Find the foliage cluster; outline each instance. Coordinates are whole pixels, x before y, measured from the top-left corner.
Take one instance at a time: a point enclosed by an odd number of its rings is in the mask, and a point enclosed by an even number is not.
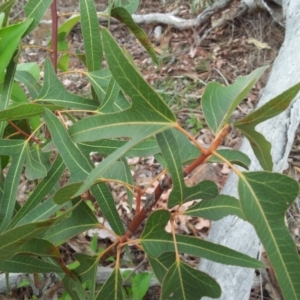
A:
[[[107,28],[100,27],[93,0],[80,0],[80,15],[72,15],[58,30],[54,25],[51,45],[52,61],[45,60],[43,83],[39,78],[40,68],[34,63],[19,64],[18,60],[22,47],[22,39],[37,26],[53,0],[29,0],[25,7],[26,19],[11,25],[8,15],[15,0],[9,0],[0,7],[0,81],[1,85],[0,116],[0,149],[1,161],[0,194],[0,270],[7,273],[14,272],[35,273],[55,272],[59,275],[66,291],[72,299],[123,299],[120,269],[120,256],[130,242],[137,245],[145,251],[155,275],[162,286],[162,299],[198,299],[204,296],[216,298],[222,293],[220,287],[214,278],[189,266],[180,259],[180,252],[201,257],[220,263],[251,268],[265,268],[263,263],[236,251],[198,238],[176,234],[174,230],[174,217],[181,214],[217,220],[227,215],[235,215],[249,222],[254,226],[274,269],[285,299],[300,299],[300,261],[294,242],[284,222],[285,212],[299,194],[298,183],[286,176],[272,172],[271,144],[254,128],[258,124],[275,116],[287,108],[300,89],[299,83],[236,123],[230,120],[233,112],[267,68],[260,68],[227,87],[214,82],[208,84],[202,99],[202,109],[208,126],[215,135],[215,140],[208,149],[203,148],[177,121],[173,113],[155,90],[145,81],[127,52],[118,45]],[[119,215],[107,182],[119,182],[126,187],[130,206],[134,195],[138,204],[145,190],[134,185],[126,157],[154,155],[164,169],[158,178],[161,182],[142,208],[137,207],[135,217],[128,227],[124,225]],[[93,199],[110,225],[117,241],[95,256],[77,253],[73,255],[79,266],[72,270],[63,262],[58,246],[78,234],[91,228],[102,228],[86,199]],[[203,162],[226,162],[239,177],[238,191],[239,199],[226,195],[219,195],[216,183],[207,180],[191,187],[185,186],[184,177]],[[84,73],[91,85],[91,97],[87,98],[68,92],[57,77],[56,68],[67,72],[70,54],[85,62],[86,69]],[[126,25],[146,48],[154,63],[158,62],[147,35],[132,21],[131,14],[137,9],[138,1],[111,1],[104,15],[115,18]],[[235,150],[218,150],[219,145],[233,127],[239,129],[249,141],[264,171],[258,172],[241,171],[235,165],[247,169],[251,163],[247,155]],[[80,19],[85,52],[69,53],[66,38],[72,28]],[[115,269],[100,290],[95,285],[98,265],[111,255],[115,256]],[[16,200],[20,179],[24,174],[28,180],[36,181],[37,185],[22,208]],[[151,211],[162,193],[172,186],[172,191],[168,200],[168,210]],[[96,168],[90,159],[90,152],[100,152],[105,158]],[[60,178],[66,168],[71,173],[67,185],[60,186]],[[146,224],[140,237],[133,239],[133,233],[146,218]],[[182,204],[197,199],[202,200],[183,212],[179,209]],[[167,233],[164,228],[171,221],[172,233]],[[109,67],[101,67],[104,57]],[[66,120],[71,120],[73,125],[68,127]],[[56,11],[55,0],[51,8]],[[84,289],[86,281],[90,289]]]

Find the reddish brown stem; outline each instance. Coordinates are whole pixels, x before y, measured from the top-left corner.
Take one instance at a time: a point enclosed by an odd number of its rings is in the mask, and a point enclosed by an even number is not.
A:
[[[21,129],[15,124],[11,121],[8,121],[8,123],[18,131],[18,133],[22,134],[23,135],[28,138],[34,142],[38,144],[42,144],[40,140],[39,140],[33,136],[30,135]]]
[[[57,5],[56,0],[53,0],[52,5],[51,3],[51,8],[52,26],[52,53],[51,60],[56,74],[57,72],[57,36],[58,26],[58,22]]]
[[[136,197],[136,214],[139,214],[141,209],[140,210],[141,202],[141,197],[142,195],[141,190],[138,190]]]

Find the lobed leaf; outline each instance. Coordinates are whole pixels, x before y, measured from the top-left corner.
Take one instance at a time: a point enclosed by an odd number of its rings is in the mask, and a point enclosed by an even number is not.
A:
[[[35,101],[42,102],[49,102],[56,105],[64,107],[76,109],[81,110],[96,110],[99,104],[98,102],[75,95],[67,91],[61,82],[60,82],[55,73],[52,65],[49,59],[46,59],[44,67],[44,83],[40,92]]]
[[[250,91],[253,86],[259,79],[268,67],[268,66],[257,69],[250,74],[246,76],[239,77],[234,84],[229,86],[225,87],[220,84],[215,82],[211,82],[207,85],[204,93],[202,97],[202,107],[205,118],[208,125],[214,134],[218,133],[221,129],[228,121],[234,110],[237,106],[246,96]]]
[[[186,215],[204,218],[215,221],[223,218],[228,215],[235,215],[242,219],[246,219],[245,218],[244,214],[240,206],[239,200],[233,197],[225,195],[218,195],[216,198],[208,200],[203,200],[187,209],[184,213]]]
[[[242,173],[239,179],[238,188],[242,209],[247,220],[254,226],[259,237],[264,247],[275,273],[285,299],[291,300],[300,298],[300,284],[299,280],[300,274],[300,258],[294,242],[285,224],[284,217],[286,211],[296,198],[299,192],[299,186],[297,182],[285,175],[276,173],[264,172],[251,172],[247,173]]]
[[[167,272],[163,281],[162,286],[162,299],[168,299],[172,298],[180,300],[192,300],[200,298],[207,296],[213,298],[217,298],[221,296],[221,289],[218,283],[212,277],[205,273],[195,269],[184,263],[180,261],[176,261],[170,268]]]
[[[226,247],[193,237],[180,235],[176,235],[176,243],[178,251],[192,255],[198,256],[217,262],[224,264],[234,265],[252,268],[259,268],[265,266],[261,262],[246,255]],[[174,240],[172,234],[166,232],[164,229],[170,217],[170,212],[163,210],[156,211],[150,215],[140,239],[143,248],[147,254],[155,258],[159,256],[164,252],[175,252]]]
[[[95,300],[119,300],[123,299],[122,290],[122,277],[119,270],[115,269],[106,281],[97,295],[96,294]]]
[[[76,253],[75,252],[74,257],[80,264],[74,271],[74,272],[83,284],[84,283],[88,281],[89,281],[90,285],[89,294],[90,292],[90,299],[94,299],[95,291],[96,284],[97,270],[99,263],[99,257],[97,256],[91,256],[84,254],[80,253]]]
[[[272,171],[273,167],[272,157],[270,153],[271,149],[271,144],[259,133],[255,130],[255,126],[260,123],[266,120],[274,117],[285,110],[289,106],[291,102],[300,90],[300,82],[284,92],[278,96],[269,101],[258,109],[241,120],[234,123],[234,126],[240,130],[248,139],[253,150],[260,164],[264,170]]]

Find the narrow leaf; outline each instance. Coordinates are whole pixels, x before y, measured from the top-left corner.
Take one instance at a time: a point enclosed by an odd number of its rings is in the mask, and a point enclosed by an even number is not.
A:
[[[19,153],[13,157],[11,165],[7,173],[4,183],[4,191],[3,196],[0,202],[0,208],[1,206],[0,215],[0,221],[1,219],[0,228],[1,233],[8,225],[13,215],[14,211],[19,182],[21,175],[24,161],[25,161],[26,150],[27,146],[26,140],[18,149]]]
[[[40,235],[53,225],[66,217],[66,214],[62,214],[61,216],[44,221],[40,222],[32,223],[23,225],[9,230],[1,234],[0,235],[1,244],[0,247],[0,261],[9,259],[19,252],[24,244],[28,242],[34,238]]]
[[[8,65],[16,50],[22,36],[32,22],[32,19],[31,19],[26,20],[26,21],[0,29],[0,41],[1,39],[0,48],[0,74],[2,74],[5,69]]]
[[[77,205],[72,212],[71,216],[67,219],[56,225],[51,227],[45,234],[43,238],[52,243],[57,245],[62,243],[74,236],[86,230],[97,226],[98,222],[97,218],[95,216],[91,210],[85,202],[81,202],[75,201]]]
[[[32,18],[33,18],[33,21],[29,28],[27,29],[26,34],[27,34],[35,28],[40,22],[42,18],[46,11],[49,7],[52,2],[52,0],[29,0],[26,4],[24,8],[24,9],[27,19]]]
[[[96,10],[95,5],[93,0],[79,0],[80,7],[81,19],[81,25],[83,37],[86,56],[86,61],[87,67],[89,71],[93,71],[100,70],[102,65],[102,54],[103,56],[99,27],[99,23]]]
[[[234,126],[238,128],[251,125],[253,128],[260,123],[274,117],[282,112],[287,109],[291,102],[295,97],[298,93],[300,89],[300,83],[298,83],[274,98],[241,120],[234,123]]]
[[[116,7],[111,10],[111,16],[117,19],[128,27],[144,47],[147,51],[151,57],[154,63],[158,64],[158,61],[153,47],[149,38],[143,29],[142,29],[135,23],[130,14],[125,8],[121,7]]]
[[[109,32],[103,28],[102,30],[103,46],[109,68],[114,78],[123,90],[132,100],[132,104],[138,111],[144,115],[150,112],[154,112],[152,114],[154,117],[154,113],[159,116],[161,121],[173,122],[177,121],[174,115],[167,105],[162,99],[144,79],[132,64],[126,57],[123,52]]]
[[[58,181],[62,173],[65,168],[63,161],[59,155],[57,157],[46,177],[41,180],[28,199],[22,207],[14,217],[14,218],[10,224],[10,228],[22,220],[22,218],[29,214],[37,204],[41,202],[47,194],[51,191],[54,186]],[[23,223],[18,223],[21,224]]]
[[[62,271],[60,267],[51,263],[49,263],[38,258],[37,258],[22,254],[18,254],[7,260],[0,260],[0,267],[2,272],[13,273],[42,273],[55,272],[57,273]]]

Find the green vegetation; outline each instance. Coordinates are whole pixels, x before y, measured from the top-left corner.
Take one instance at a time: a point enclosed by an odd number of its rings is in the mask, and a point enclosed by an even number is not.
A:
[[[18,60],[22,47],[22,39],[36,27],[53,0],[29,0],[25,7],[26,19],[11,25],[7,16],[14,1],[10,0],[0,7],[0,76],[1,88],[0,111],[0,153],[1,157],[0,200],[0,270],[4,272],[43,273],[54,272],[60,277],[65,290],[64,299],[121,299],[128,297],[141,300],[149,284],[150,274],[138,274],[131,277],[132,287],[125,293],[120,269],[122,252],[126,251],[128,244],[134,244],[145,251],[154,274],[161,284],[162,299],[198,299],[205,296],[218,298],[222,292],[218,282],[207,274],[191,267],[180,259],[180,252],[225,264],[253,268],[266,268],[262,262],[226,247],[193,237],[176,234],[174,227],[174,218],[181,214],[217,220],[227,215],[236,215],[251,223],[255,228],[269,258],[285,298],[291,300],[300,299],[300,261],[295,244],[284,222],[284,215],[299,193],[298,183],[284,174],[272,173],[271,144],[254,128],[258,124],[277,115],[287,108],[300,89],[300,84],[295,85],[241,120],[230,124],[232,113],[265,71],[266,67],[260,68],[246,76],[238,78],[234,84],[225,87],[213,81],[207,85],[201,101],[205,122],[216,138],[208,149],[203,148],[183,126],[191,126],[197,131],[203,126],[200,119],[192,115],[185,125],[181,126],[167,103],[144,79],[127,52],[120,47],[107,28],[99,27],[94,1],[80,0],[81,24],[84,42],[84,53],[67,53],[66,37],[79,18],[69,20],[53,34],[51,43],[53,59],[46,59],[43,68],[44,74],[42,83],[38,75],[38,64],[19,64]],[[104,250],[99,250],[93,238],[92,245],[93,255],[85,253],[74,253],[75,264],[70,268],[64,263],[58,246],[90,228],[103,229],[91,207],[91,200],[109,223],[115,241]],[[206,160],[226,162],[239,177],[239,199],[219,194],[216,182],[205,180],[191,187],[185,186],[184,177]],[[134,185],[126,157],[157,155],[165,169],[158,177],[160,183],[141,209],[137,209],[146,190]],[[67,91],[55,73],[57,66],[67,72],[71,54],[85,64],[86,70],[81,72],[88,80],[91,86],[90,96],[75,95]],[[246,155],[237,150],[217,150],[233,126],[247,136],[264,172],[241,172],[234,165],[249,168],[250,160]],[[130,16],[137,7],[139,1],[111,1],[107,12],[128,26],[146,49],[155,63],[156,57],[150,42],[144,31],[134,24]],[[117,210],[108,182],[117,182],[126,187],[129,203],[135,196],[137,208],[133,221],[125,226]],[[21,176],[36,182],[36,187],[22,207],[15,201]],[[111,256],[114,260],[114,271],[101,288],[96,283],[97,266]],[[172,187],[167,209],[152,210],[162,193]],[[92,151],[103,154],[104,159],[95,167],[89,156]],[[185,211],[177,209],[186,202],[199,199],[203,200]],[[61,176],[67,168],[70,179],[61,187]],[[136,238],[132,235],[146,219],[142,234]],[[169,220],[171,224],[171,234],[164,230]],[[176,96],[181,109],[186,105]],[[108,67],[102,68],[104,58]],[[188,93],[188,87],[180,97]]]

